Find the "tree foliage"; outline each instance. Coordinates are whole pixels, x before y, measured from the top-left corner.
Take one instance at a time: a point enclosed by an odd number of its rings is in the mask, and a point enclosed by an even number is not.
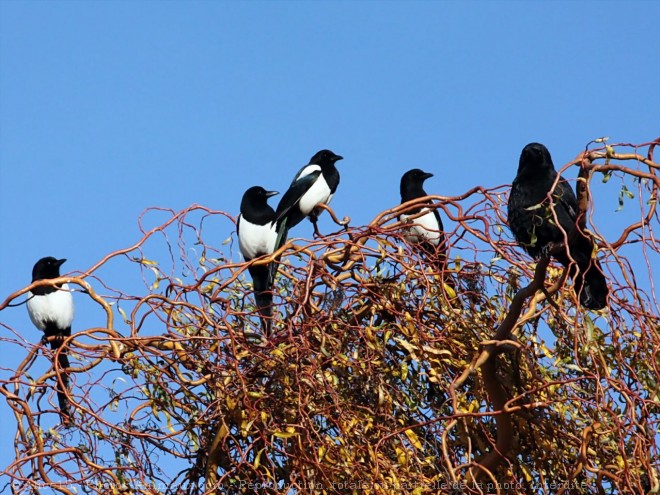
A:
[[[613,237],[601,235],[598,224],[585,223],[598,242],[598,254],[610,284],[609,308],[595,313],[582,310],[561,268],[545,258],[533,261],[511,240],[504,211],[509,187],[475,188],[458,197],[434,197],[445,219],[450,248],[445,274],[434,273],[419,251],[403,242],[397,215],[420,204],[423,199],[382,212],[365,227],[338,226],[337,231],[313,240],[292,239],[273,256],[252,261],[264,264],[282,255],[277,279],[272,337],[262,337],[245,262],[239,262],[232,246],[207,232],[231,232],[234,220],[227,214],[196,205],[179,212],[148,210],[139,221],[143,235],[138,244],[112,253],[80,275],[63,277],[97,305],[98,326],[75,331],[65,344],[71,352],[71,423],[59,424],[53,386],[58,370],[35,374],[41,354],[53,358],[50,348],[4,325],[13,336],[1,339],[3,348],[27,356],[11,376],[2,376],[2,392],[15,419],[15,460],[2,471],[12,493],[38,493],[45,485],[60,493],[142,493],[146,494],[251,493],[288,494],[559,493],[660,493],[658,434],[660,413],[660,313],[652,275],[660,254],[656,233],[660,166],[652,159],[655,143],[610,145],[597,141],[561,170],[567,178],[580,169],[578,194],[586,221],[594,210],[586,208],[592,184],[616,178],[606,192],[635,214],[633,221]],[[107,284],[103,273],[139,273],[147,289],[140,295]],[[0,306],[3,312],[26,295],[28,286],[9,296]],[[143,225],[161,214],[169,218],[150,229]],[[166,259],[152,260],[151,252],[168,253]]]

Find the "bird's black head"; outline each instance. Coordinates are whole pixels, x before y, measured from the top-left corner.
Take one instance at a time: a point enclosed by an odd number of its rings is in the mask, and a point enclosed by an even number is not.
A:
[[[423,188],[423,184],[426,179],[433,177],[432,173],[425,172],[420,169],[411,169],[402,176],[400,184],[400,191],[403,203],[415,198],[427,195]]]
[[[325,149],[318,152],[311,158],[309,163],[318,165],[322,166],[326,166],[333,165],[335,162],[343,159],[343,157],[336,154],[329,150]]]
[[[34,265],[32,273],[32,282],[39,280],[56,278],[60,276],[60,267],[67,259],[57,259],[53,257],[45,257],[41,259]]]
[[[526,170],[532,171],[533,170],[538,170],[546,168],[555,169],[549,151],[543,144],[537,143],[530,143],[523,148],[520,158],[519,165],[519,171]]]
[[[268,208],[267,199],[280,193],[276,191],[268,191],[260,186],[253,186],[245,191],[241,204],[241,211],[244,215],[249,208],[263,209]]]

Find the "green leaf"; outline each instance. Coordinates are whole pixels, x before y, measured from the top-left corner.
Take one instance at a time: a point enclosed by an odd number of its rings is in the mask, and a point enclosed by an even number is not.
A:
[[[592,320],[589,316],[590,315],[585,315],[584,321],[585,325],[587,341],[589,342],[593,342],[594,338],[594,328],[595,330],[594,324]]]
[[[635,197],[634,193],[629,190],[625,185],[622,185],[622,193],[627,197],[630,199],[632,199]]]

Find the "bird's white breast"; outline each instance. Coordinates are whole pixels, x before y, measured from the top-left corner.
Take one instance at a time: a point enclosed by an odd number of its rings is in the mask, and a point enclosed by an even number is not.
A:
[[[316,181],[312,185],[302,196],[299,203],[299,210],[305,215],[309,215],[316,206],[321,203],[328,204],[332,196],[331,191],[322,174],[320,175]]]
[[[250,223],[242,217],[239,220],[239,247],[245,259],[252,259],[263,255],[273,253],[277,237],[275,226],[272,222],[262,226]]]
[[[27,303],[27,307],[29,316],[34,325],[41,330],[45,330],[47,322],[52,322],[56,324],[58,328],[62,329],[69,328],[72,323],[74,315],[74,308],[72,294],[68,290],[68,284],[63,284],[62,289],[45,295],[33,295],[31,291],[28,294],[29,299]]]
[[[433,211],[431,211],[427,208],[423,208],[422,211],[429,212],[412,220],[413,224],[409,227],[404,235],[407,240],[412,243],[429,242],[436,246],[440,243],[441,234],[437,220]],[[401,214],[400,218],[402,222],[407,221],[412,215]]]

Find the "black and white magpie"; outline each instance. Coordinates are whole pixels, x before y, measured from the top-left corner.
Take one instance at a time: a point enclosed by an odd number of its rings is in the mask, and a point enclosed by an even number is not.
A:
[[[314,224],[318,214],[317,207],[321,203],[328,204],[332,198],[340,181],[339,173],[334,164],[344,158],[328,150],[321,150],[310,159],[309,163],[301,168],[294,178],[290,186],[279,203],[276,212],[276,221],[278,225],[278,230],[284,233],[299,223],[308,215]]]
[[[267,203],[267,199],[279,193],[275,191],[268,191],[258,185],[248,189],[243,195],[237,225],[237,229],[240,250],[247,262],[255,258],[273,253],[275,249],[277,234],[275,219],[275,210]],[[273,275],[270,264],[256,266],[251,264],[248,269],[252,278],[256,303],[260,313],[265,332],[268,333],[270,326]]]
[[[399,220],[404,222],[421,212],[427,212],[410,220],[413,224],[407,228],[403,237],[412,244],[418,245],[426,254],[431,256],[437,263],[439,268],[443,268],[447,246],[441,218],[437,209],[431,210],[425,207],[421,206],[400,215]],[[427,195],[423,187],[424,181],[434,175],[418,169],[411,169],[402,176],[400,184],[401,202],[402,204]]]
[[[30,319],[36,327],[44,332],[44,340],[48,339],[52,350],[57,351],[62,345],[65,338],[71,336],[71,326],[74,315],[74,308],[72,295],[67,284],[63,284],[41,286],[32,290],[28,295],[27,308]],[[32,282],[47,279],[52,279],[60,277],[60,267],[67,259],[57,259],[53,257],[44,257],[34,265],[32,273]],[[69,416],[69,406],[66,393],[60,385],[58,379],[57,393],[60,412],[65,416]],[[66,351],[62,350],[58,354],[58,366],[62,369],[70,367]],[[64,389],[68,389],[69,378],[65,372],[59,375]]]
[[[554,258],[569,269],[569,275],[574,281],[574,290],[579,296],[581,305],[589,309],[599,310],[606,306],[609,289],[598,260],[593,257],[594,241],[589,234],[579,231],[574,233],[579,209],[576,196],[572,188],[564,178],[560,177],[552,193],[552,203],[547,196],[558,177],[548,149],[541,143],[530,143],[524,147],[520,156],[517,174],[513,182],[508,203],[508,224],[518,243],[527,253],[534,257],[540,257],[549,245],[563,243],[568,238],[568,249],[553,254]]]

